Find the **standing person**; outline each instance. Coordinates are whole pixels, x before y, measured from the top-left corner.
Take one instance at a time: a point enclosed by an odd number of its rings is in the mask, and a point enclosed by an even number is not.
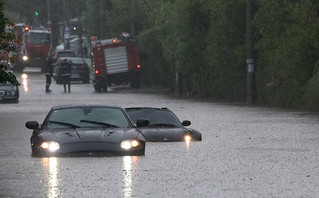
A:
[[[68,86],[68,92],[72,92],[70,90],[71,85],[70,84],[70,79],[72,74],[71,71],[71,64],[66,60],[68,59],[64,59],[62,63],[61,64],[61,76],[63,84],[64,90],[65,93],[66,91],[66,83]]]
[[[53,72],[53,68],[52,63],[53,62],[52,57],[49,57],[48,62],[46,69],[46,75],[45,73],[46,79],[46,85],[45,92],[48,93],[52,92],[49,88],[51,84]]]

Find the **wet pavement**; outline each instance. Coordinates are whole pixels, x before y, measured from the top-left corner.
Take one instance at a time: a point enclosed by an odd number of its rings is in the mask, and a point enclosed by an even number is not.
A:
[[[63,93],[63,85],[58,85],[53,81],[51,88],[53,92],[49,94],[45,93],[45,79],[43,74],[30,72],[25,80],[18,76],[21,83],[20,90],[20,102],[16,104],[0,104],[0,197],[157,197],[295,197],[319,197],[319,116],[313,113],[255,107],[251,107],[171,98],[167,95],[159,94],[155,91],[132,90],[125,86],[117,88],[110,89],[108,93],[95,93],[92,85],[77,83],[71,85],[71,93]],[[93,157],[69,158],[32,158],[29,139],[32,131],[25,128],[25,122],[31,120],[42,122],[49,109],[54,105],[71,103],[82,104],[101,104],[118,105],[124,107],[140,106],[167,107],[176,113],[180,120],[188,119],[192,121],[191,127],[201,131],[204,138],[202,142],[147,143],[145,156]]]

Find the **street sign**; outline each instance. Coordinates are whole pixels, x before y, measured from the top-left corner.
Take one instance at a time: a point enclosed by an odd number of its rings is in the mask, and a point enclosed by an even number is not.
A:
[[[64,35],[64,39],[69,39],[70,37],[70,29],[67,27],[65,27]]]

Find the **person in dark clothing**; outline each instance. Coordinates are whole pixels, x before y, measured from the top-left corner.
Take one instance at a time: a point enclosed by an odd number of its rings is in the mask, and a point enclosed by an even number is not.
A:
[[[72,74],[71,71],[71,63],[69,63],[67,59],[64,59],[62,63],[61,64],[61,77],[64,88],[64,92],[66,92],[66,83],[68,86],[68,92],[71,92],[70,87],[71,89],[70,79]]]
[[[51,56],[48,60],[48,64],[47,64],[45,76],[46,76],[46,85],[45,92],[49,93],[52,92],[49,88],[51,84],[52,80],[53,70],[52,61],[53,63],[52,58]]]

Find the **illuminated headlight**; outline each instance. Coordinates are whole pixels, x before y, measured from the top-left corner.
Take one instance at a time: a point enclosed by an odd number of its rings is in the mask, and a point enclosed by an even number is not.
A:
[[[193,135],[192,137],[193,133],[190,129],[189,129],[185,131],[184,136],[184,141],[188,142],[193,141],[193,137],[192,139]]]
[[[188,135],[188,134],[184,136],[184,140],[187,142],[190,142],[192,139],[191,135]]]
[[[25,55],[21,58],[25,61],[26,61],[30,58],[29,57]]]
[[[59,143],[54,141],[49,141],[51,142],[44,142],[39,146],[43,149],[48,150],[52,152],[57,151],[60,147]]]
[[[121,142],[121,148],[127,150],[138,147],[140,144],[138,140],[130,139],[132,140],[125,140]]]

